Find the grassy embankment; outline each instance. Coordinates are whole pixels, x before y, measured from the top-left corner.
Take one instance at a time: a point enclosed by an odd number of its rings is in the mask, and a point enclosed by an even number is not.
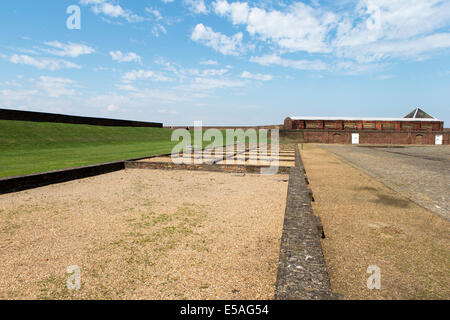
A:
[[[14,121],[0,120],[0,178],[5,177],[43,172],[73,167],[97,164],[166,153],[170,153],[172,149],[178,142],[171,142],[172,130],[157,128],[109,127],[98,126]],[[209,142],[204,142],[204,146],[208,146]]]
[[[170,152],[177,143],[171,141],[172,130],[157,128],[110,127],[51,123],[42,123],[0,120],[0,177],[4,177],[42,172],[72,167],[90,165]]]
[[[28,174],[66,168],[121,160],[162,153],[170,152],[176,142],[171,142],[171,130],[155,128],[109,127],[82,125],[12,121],[0,120],[0,177]]]

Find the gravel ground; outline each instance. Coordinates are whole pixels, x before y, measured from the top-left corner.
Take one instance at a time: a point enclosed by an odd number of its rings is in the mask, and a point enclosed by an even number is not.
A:
[[[367,173],[379,179],[389,187],[429,210],[449,220],[450,220],[450,146],[402,147],[391,148],[377,147],[370,147],[343,145],[321,145],[321,147],[334,153],[348,161],[359,168],[363,169]]]
[[[238,176],[230,174],[203,172],[147,170],[126,170],[119,172],[2,196],[0,200],[0,299],[273,299],[287,190],[287,175],[266,176],[254,175]],[[69,292],[66,287],[67,267],[77,265],[81,268],[82,290]]]
[[[317,146],[304,145],[302,155],[308,178],[316,200],[313,204],[314,213],[321,217],[327,238],[321,241],[333,291],[348,299],[450,299],[450,222],[418,205],[361,171],[350,165],[337,156]],[[381,270],[381,290],[371,290],[367,289],[367,280],[370,275],[366,271],[370,265],[377,265]]]

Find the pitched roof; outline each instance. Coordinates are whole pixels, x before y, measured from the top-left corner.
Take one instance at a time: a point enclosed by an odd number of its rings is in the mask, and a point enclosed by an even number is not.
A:
[[[403,118],[382,118],[360,117],[288,117],[292,120],[324,120],[357,121],[438,121],[442,122],[442,121],[428,114],[419,108],[415,108],[415,109]]]
[[[346,116],[340,117],[325,117],[307,116],[305,117],[287,117],[293,120],[308,120],[312,121],[319,120],[342,121],[392,121],[390,122],[397,121],[405,122],[414,121],[419,121],[428,122],[437,121],[441,122],[443,121],[435,118],[391,118],[369,117],[344,117]]]
[[[404,117],[404,118],[421,119],[435,119],[434,117],[426,113],[426,112],[419,108],[417,108],[415,109]]]

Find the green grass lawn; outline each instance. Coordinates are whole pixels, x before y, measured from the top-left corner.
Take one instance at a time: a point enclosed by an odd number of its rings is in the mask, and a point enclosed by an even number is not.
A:
[[[160,154],[169,153],[178,142],[171,142],[172,130],[159,128],[112,127],[69,124],[47,123],[0,120],[0,178],[5,177],[43,172],[73,167],[83,166],[123,160]],[[207,146],[209,142],[204,142],[203,146]]]
[[[0,120],[0,177],[28,174],[79,166],[89,165],[135,158],[164,153],[169,153],[177,143],[171,141],[171,130],[158,128],[106,127],[98,126],[45,123]]]

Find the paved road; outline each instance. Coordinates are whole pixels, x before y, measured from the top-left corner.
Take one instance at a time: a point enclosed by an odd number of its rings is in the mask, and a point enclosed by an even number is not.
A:
[[[450,146],[424,146],[392,147],[373,147],[342,145],[322,145],[323,148],[336,154],[356,166],[362,169],[367,173],[381,181],[391,188],[433,212],[449,220],[450,220]]]

